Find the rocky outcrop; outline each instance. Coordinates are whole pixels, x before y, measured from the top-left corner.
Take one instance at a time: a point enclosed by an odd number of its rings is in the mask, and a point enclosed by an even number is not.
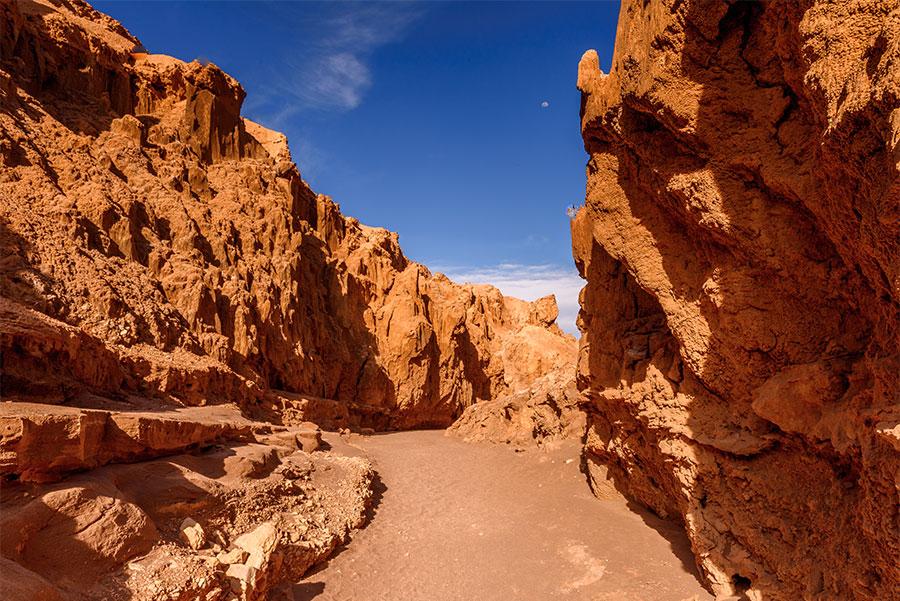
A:
[[[458,437],[467,442],[489,442],[509,445],[518,449],[533,446],[553,448],[554,444],[567,439],[576,439],[583,436],[585,428],[585,415],[578,404],[582,398],[576,387],[575,379],[569,369],[551,373],[537,380],[524,389],[469,406],[463,413],[447,430],[448,435]]]
[[[12,601],[88,599],[158,601],[176,599],[269,599],[278,586],[295,581],[346,539],[351,529],[362,526],[373,503],[374,474],[368,460],[331,453],[309,453],[301,449],[301,432],[285,428],[273,430],[255,423],[256,434],[247,440],[224,442],[200,452],[129,464],[110,465],[51,484],[5,483],[0,510],[1,593]]]
[[[900,146],[900,6],[896,3],[623,1],[611,73],[601,73],[596,52],[585,53],[578,70],[584,143],[589,154],[586,202],[572,225],[574,256],[588,283],[581,300],[578,384],[588,399],[587,459],[596,491],[614,485],[660,514],[683,519],[700,568],[716,594],[754,599],[894,599],[900,584],[897,475],[900,471],[900,318]]]
[[[251,423],[233,406],[178,409],[166,412],[152,411],[114,411],[56,406],[22,402],[0,403],[0,478],[11,476],[24,481],[53,480],[69,472],[99,467],[108,463],[132,461],[173,454],[195,448],[207,447],[224,440],[251,440],[252,434]]]
[[[576,342],[554,326],[555,304],[550,298],[531,304],[507,298],[491,287],[458,285],[403,256],[396,235],[343,216],[335,202],[310,190],[292,162],[285,137],[239,116],[245,93],[237,82],[215,66],[150,54],[119,24],[80,1],[35,0],[0,4],[3,35],[0,44],[0,225],[0,348],[4,355],[3,397],[82,406],[85,395],[154,397],[187,406],[232,401],[254,414],[288,413],[303,421],[305,407],[347,425],[392,428],[446,426],[468,406],[529,384],[534,379],[569,362]]]
[[[504,351],[504,363],[517,366],[516,371],[506,368],[508,391],[488,400],[469,405],[445,433],[468,442],[484,442],[510,445],[518,449],[534,446],[552,448],[563,440],[581,438],[585,429],[585,416],[579,405],[583,398],[576,387],[573,368],[577,354],[576,347],[560,344],[558,328],[554,325],[558,315],[558,307],[553,296],[537,299],[529,308],[528,326],[507,338]],[[541,346],[534,346],[534,340],[543,340]]]

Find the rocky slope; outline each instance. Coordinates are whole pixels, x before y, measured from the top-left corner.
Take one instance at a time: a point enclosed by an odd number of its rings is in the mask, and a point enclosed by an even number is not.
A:
[[[531,304],[505,297],[489,286],[460,286],[403,256],[396,235],[343,216],[335,202],[310,190],[292,162],[285,137],[240,117],[243,88],[217,67],[147,53],[121,25],[80,1],[31,0],[0,3],[3,34],[0,43],[0,238],[0,348],[4,355],[3,396],[82,405],[86,396],[141,395],[192,405],[231,401],[271,419],[315,419],[326,425],[359,425],[381,428],[446,426],[470,404],[526,386],[537,377],[573,361],[576,343],[555,326],[556,306],[551,298]]]
[[[31,469],[21,472],[28,482],[4,483],[0,511],[0,596],[10,601],[96,599],[145,601],[240,599],[247,601],[273,598],[281,583],[298,580],[308,568],[327,557],[337,545],[345,541],[351,529],[362,525],[373,502],[374,474],[369,461],[332,452],[318,452],[322,434],[313,426],[285,429],[243,419],[236,407],[203,407],[181,412],[82,411],[27,403],[2,403],[0,416],[5,438],[14,422],[31,434],[17,450],[20,458],[29,456]],[[91,466],[113,460],[118,461],[58,482],[34,482],[52,479],[53,473],[37,467],[38,459],[53,455],[54,441],[64,442],[55,456],[74,468],[77,450]],[[147,454],[170,455],[164,458],[127,463]],[[143,447],[138,455],[133,447],[138,440]],[[194,452],[176,454],[180,447]],[[61,460],[52,467],[62,469]]]
[[[587,52],[579,65],[578,85],[582,92],[582,133],[589,156],[586,204],[572,224],[574,256],[588,284],[583,292],[578,382],[589,402],[586,454],[596,492],[613,485],[660,513],[683,519],[700,568],[716,593],[754,599],[896,599],[900,585],[898,495],[900,464],[900,177],[900,3],[871,0],[851,3],[777,2],[623,1],[610,74],[601,73],[596,52]]]
[[[468,407],[456,421],[446,430],[446,435],[458,437],[467,442],[485,442],[509,445],[518,449],[534,446],[552,448],[565,439],[581,439],[585,431],[585,415],[580,406],[583,398],[579,392],[571,369],[562,369],[550,373],[534,381],[530,386],[488,401],[479,402]]]

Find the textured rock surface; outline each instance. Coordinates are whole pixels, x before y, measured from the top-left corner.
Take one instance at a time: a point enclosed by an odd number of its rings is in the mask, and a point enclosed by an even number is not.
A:
[[[517,447],[541,446],[583,436],[585,428],[585,416],[579,405],[582,398],[576,387],[573,368],[578,353],[575,347],[568,348],[559,344],[557,336],[553,334],[559,310],[552,296],[539,299],[532,304],[528,319],[530,327],[525,328],[507,341],[504,359],[519,366],[524,370],[508,380],[509,391],[494,398],[469,405],[447,431],[448,435],[459,437],[468,442],[488,442],[505,444]],[[554,349],[552,363],[546,360],[547,349]],[[533,340],[543,338],[545,346],[535,347]]]
[[[224,440],[251,439],[253,426],[234,406],[201,407],[169,410],[164,412],[150,411],[115,411],[57,406],[20,402],[0,402],[0,477],[14,475],[16,479],[28,481],[50,481],[68,472],[93,468],[109,463],[141,460],[211,445]]]
[[[228,401],[302,413],[304,408],[353,424],[384,428],[447,425],[468,405],[519,387],[569,361],[576,342],[554,326],[555,304],[551,298],[532,304],[504,297],[492,287],[457,285],[404,257],[395,234],[344,217],[334,202],[309,190],[292,161],[285,137],[241,118],[242,87],[219,68],[146,53],[122,26],[78,0],[64,3],[37,0],[0,3],[0,198],[0,294],[0,346],[4,354],[4,395],[75,404],[85,393],[152,396],[191,405]]]
[[[51,484],[23,482],[4,483],[0,499],[0,550],[3,572],[0,589],[4,599],[86,599],[158,601],[176,599],[267,599],[276,586],[299,579],[311,566],[327,557],[356,528],[363,524],[372,501],[374,472],[366,459],[327,453],[308,454],[299,448],[296,431],[254,424],[257,433],[248,441],[217,444],[203,452],[129,464],[110,465]]]
[[[458,285],[403,256],[396,234],[344,217],[335,202],[310,190],[292,162],[285,137],[239,116],[244,90],[219,68],[147,53],[122,26],[78,0],[0,0],[0,352],[2,359],[0,418],[0,597],[7,599],[257,600],[273,598],[279,585],[298,579],[362,524],[373,502],[374,476],[368,461],[325,450],[318,427],[401,428],[448,425],[471,404],[527,387],[538,377],[574,364],[577,342],[557,328],[554,298],[529,303],[506,297],[490,286]]]
[[[758,599],[896,599],[900,584],[898,520],[900,329],[900,5],[896,2],[645,2],[626,0],[622,5],[611,74],[602,74],[593,50],[579,64],[583,138],[589,155],[586,204],[573,223],[573,253],[588,284],[583,292],[578,384],[590,401],[586,455],[596,491],[614,485],[661,514],[683,518],[698,564],[716,593]]]
[[[582,398],[576,387],[575,379],[569,369],[551,373],[533,382],[531,386],[489,401],[479,402],[467,408],[463,413],[447,430],[447,434],[471,442],[481,441],[505,444],[520,448],[532,446],[551,446],[565,439],[576,439],[583,436],[585,428],[585,415],[578,404]]]

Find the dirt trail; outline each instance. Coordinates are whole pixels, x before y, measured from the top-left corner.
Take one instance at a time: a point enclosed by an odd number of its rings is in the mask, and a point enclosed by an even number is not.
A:
[[[553,452],[530,451],[521,454],[504,447],[465,443],[444,436],[443,431],[421,431],[352,438],[351,444],[374,460],[383,485],[381,498],[369,526],[357,534],[351,543],[322,568],[294,587],[294,599],[373,601],[512,600],[570,599],[575,600],[658,601],[711,598],[696,579],[687,541],[677,526],[629,508],[624,499],[598,500],[592,496],[578,467],[578,448],[574,442]]]

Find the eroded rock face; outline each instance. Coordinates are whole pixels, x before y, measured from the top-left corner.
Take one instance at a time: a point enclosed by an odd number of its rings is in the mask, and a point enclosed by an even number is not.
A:
[[[261,410],[291,410],[303,421],[306,407],[342,424],[389,428],[448,425],[468,405],[521,386],[571,360],[575,342],[554,326],[555,303],[550,298],[533,305],[504,297],[491,287],[458,285],[405,258],[394,234],[344,217],[335,202],[310,190],[292,162],[285,137],[240,117],[244,89],[218,68],[147,53],[122,26],[81,2],[38,1],[2,3],[0,54],[0,293],[0,346],[4,354],[4,397],[76,404],[83,394],[151,396],[190,405],[230,401]]]
[[[574,256],[588,284],[583,292],[578,384],[590,401],[586,453],[596,491],[614,485],[661,514],[683,518],[700,567],[716,593],[759,599],[881,599],[894,597],[900,585],[898,521],[900,330],[900,5],[896,2],[626,2],[622,5],[611,74],[600,72],[596,52],[587,52],[579,65],[583,136],[589,156],[586,204],[572,224]]]
[[[570,369],[551,373],[535,381],[528,387],[490,400],[471,405],[447,430],[448,435],[459,437],[467,442],[489,442],[509,445],[516,448],[535,446],[551,448],[561,440],[581,438],[585,430],[585,415],[578,404],[583,398],[577,389],[575,379]]]

